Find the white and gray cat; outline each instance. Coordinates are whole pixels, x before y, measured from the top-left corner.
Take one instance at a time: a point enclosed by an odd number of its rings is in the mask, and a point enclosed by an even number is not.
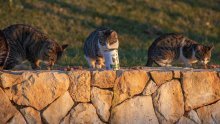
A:
[[[165,34],[167,35],[163,35],[156,39],[149,48],[148,53],[148,60],[146,66],[153,66],[153,62],[154,63],[160,66],[172,66],[173,62],[182,63],[187,67],[191,67],[193,63],[199,63],[205,66],[206,68],[206,64],[210,61],[211,55],[212,49],[213,51],[213,46],[210,46],[202,45],[180,34]]]
[[[114,49],[118,49],[119,45],[119,42],[117,32],[113,30],[106,27],[102,27],[98,28],[89,35],[84,44],[84,51],[85,57],[91,69],[92,68],[102,68],[106,65],[104,64],[105,62],[104,57],[103,55],[104,51]]]

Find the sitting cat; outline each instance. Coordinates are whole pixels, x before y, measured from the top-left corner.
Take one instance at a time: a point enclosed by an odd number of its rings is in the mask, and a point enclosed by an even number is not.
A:
[[[211,53],[213,49],[213,46],[207,46],[199,44],[197,42],[190,39],[180,34],[165,34],[167,35],[163,35],[156,39],[149,48],[148,53],[148,60],[146,66],[152,66],[154,62],[155,63],[160,66],[171,66],[172,63],[176,61],[180,63],[184,63],[186,67],[191,67],[193,63],[197,63],[198,62],[204,65],[205,65],[209,62],[211,57]]]
[[[36,29],[30,26],[22,24],[16,24],[8,27],[0,31],[5,35],[0,35],[0,37],[4,37],[7,43],[9,49],[7,52],[8,54],[4,63],[3,69],[11,69],[17,65],[21,64],[23,61],[27,60],[30,62],[33,69],[40,69],[40,62],[44,62],[47,64],[47,68],[50,69],[60,57],[61,57],[64,50],[68,45],[64,45],[60,46],[58,43],[53,40],[52,40],[47,37],[42,33]],[[0,51],[1,52],[3,52],[4,51]],[[0,56],[1,58],[1,53]]]
[[[84,51],[85,57],[87,61],[89,64],[90,68],[103,68],[105,65],[105,61],[103,55],[104,51],[114,49],[118,49],[119,45],[119,42],[118,37],[116,31],[110,29],[105,27],[100,27],[102,28],[98,28],[89,35],[84,44]]]

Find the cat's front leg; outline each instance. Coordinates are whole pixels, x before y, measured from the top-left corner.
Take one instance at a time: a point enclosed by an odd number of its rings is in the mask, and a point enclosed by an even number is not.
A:
[[[86,59],[88,63],[90,68],[92,69],[96,68],[95,67],[96,60],[92,58],[85,56]]]
[[[96,61],[96,68],[99,69],[106,67],[105,66],[104,62],[105,62],[104,58],[102,57],[98,57]]]
[[[37,61],[31,62],[31,66],[33,70],[40,70],[41,69],[40,65],[40,61],[39,60],[35,60]]]

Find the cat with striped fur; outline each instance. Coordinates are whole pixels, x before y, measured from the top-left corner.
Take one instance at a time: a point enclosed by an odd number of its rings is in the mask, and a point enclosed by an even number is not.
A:
[[[8,53],[9,49],[8,44],[6,40],[3,32],[2,31],[1,29],[0,32],[0,69],[2,70],[5,64],[7,56],[8,56]]]
[[[60,59],[64,51],[68,45],[64,45],[60,46],[58,43],[51,39],[50,39],[44,34],[35,28],[31,26],[23,24],[16,24],[8,27],[0,31],[4,34],[0,36],[2,38],[6,40],[9,49],[7,51],[7,56],[5,59],[3,69],[11,69],[20,64],[26,60],[27,60],[31,63],[32,69],[40,69],[40,63],[43,62],[47,65],[47,69],[51,69],[57,60]],[[3,52],[1,49],[0,53]],[[0,56],[1,58],[1,53]]]
[[[102,27],[98,28],[89,35],[85,41],[84,46],[84,51],[85,57],[91,69],[92,68],[101,68],[105,67],[105,62],[104,57],[103,55],[104,51],[114,49],[118,49],[119,45],[119,42],[117,32],[109,28],[105,27]]]
[[[171,65],[175,62],[182,63],[187,67],[191,67],[193,63],[199,63],[205,66],[209,62],[211,57],[211,53],[213,49],[213,46],[208,46],[200,44],[180,34],[165,34],[156,39],[149,48],[148,51],[148,60],[146,66],[152,66],[154,62],[155,63],[160,66],[173,66]]]

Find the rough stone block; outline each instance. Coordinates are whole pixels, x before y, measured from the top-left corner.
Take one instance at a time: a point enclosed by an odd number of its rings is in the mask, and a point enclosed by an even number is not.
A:
[[[177,121],[183,116],[184,112],[184,104],[182,91],[180,83],[178,80],[173,80],[171,81],[166,83],[160,86],[157,91],[153,94],[153,101],[155,109],[156,114],[160,123],[173,123]]]
[[[150,80],[145,88],[143,92],[143,95],[150,95],[154,93],[158,88],[158,87],[154,81]]]
[[[69,122],[67,123],[74,124],[104,124],[99,118],[96,113],[96,109],[95,108],[92,104],[86,103],[79,103],[75,108],[70,111],[70,112],[64,119],[61,123],[64,123],[62,124]]]
[[[183,72],[182,84],[184,93],[185,101],[185,110],[188,111],[214,102],[220,99],[220,80],[218,77],[216,72],[212,71],[202,71],[198,72],[186,71],[187,72]]]
[[[110,109],[112,101],[113,96],[113,92],[106,90],[101,89],[94,87],[93,87],[91,91],[91,99],[92,103],[96,109],[97,113],[101,119],[105,122],[107,122],[110,116]]]
[[[152,102],[152,100],[151,96],[137,96],[137,97],[127,100],[112,109],[110,123],[113,124],[125,124],[123,123],[130,124],[159,124],[159,123],[155,114]]]
[[[62,118],[64,118],[66,114],[67,114],[74,104],[74,103],[70,95],[69,96],[69,92],[66,92],[65,94],[61,96],[55,101],[51,104],[50,105],[43,113],[43,115],[42,113],[44,119],[47,123],[56,124],[56,123],[58,124]]]
[[[162,85],[162,84],[167,82],[171,80],[172,80],[173,76],[173,75],[172,71],[151,71],[150,74],[153,80],[158,86]]]
[[[20,111],[24,117],[28,124],[41,124],[42,123],[41,119],[40,112],[30,107],[25,107],[27,108],[20,109]]]
[[[17,109],[13,106],[7,96],[1,88],[0,89],[0,123],[3,124],[7,122],[8,120],[14,116],[15,116],[16,113],[18,113]]]
[[[218,101],[218,102],[211,105],[205,106],[198,109],[197,110],[198,115],[200,119],[203,124],[219,124],[220,122],[220,101]]]
[[[143,91],[145,86],[149,79],[149,77],[145,71],[139,70],[128,70],[130,71],[125,71],[121,76],[116,79],[116,84],[114,88],[114,96],[112,105],[114,106],[120,103],[128,98],[130,98],[137,94],[139,94]]]
[[[13,101],[19,105],[31,106],[32,107],[36,108],[37,110],[41,110],[53,101],[58,97],[66,92],[69,86],[69,78],[65,73],[55,72],[51,72],[45,71],[47,72],[25,72],[21,75],[23,75],[22,79],[22,83],[15,85],[11,88],[12,97]]]
[[[69,72],[68,74],[70,78],[70,85],[69,92],[74,101],[79,102],[89,102],[90,100],[90,93],[91,89],[90,87],[91,83],[90,85],[91,78],[90,71],[71,71],[73,72]]]
[[[92,74],[92,86],[95,86],[101,88],[113,88],[115,83],[116,77],[116,71],[110,71],[106,70],[104,71],[94,71]]]

